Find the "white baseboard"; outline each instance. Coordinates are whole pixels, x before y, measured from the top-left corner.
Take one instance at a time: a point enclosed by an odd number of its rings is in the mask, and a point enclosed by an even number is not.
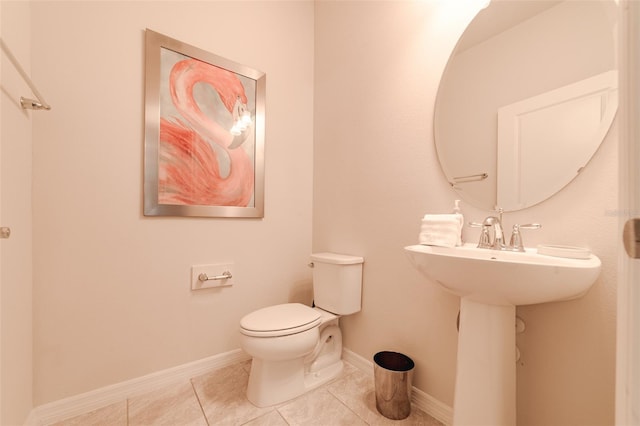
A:
[[[453,417],[453,409],[449,406],[414,386],[412,390],[411,398],[412,404],[437,420],[447,425],[451,425]],[[364,372],[373,375],[373,362],[368,360],[353,352],[347,349],[343,349],[343,359],[347,362]]]
[[[177,382],[184,381],[223,367],[250,359],[249,355],[239,349],[231,351],[153,373],[137,378],[108,386],[36,407],[31,412],[26,422],[26,426],[41,426],[50,424],[92,411],[137,395],[145,393]]]
[[[453,408],[428,394],[413,386],[412,391],[411,400],[414,405],[445,425],[452,425],[453,415]]]
[[[238,349],[192,362],[112,385],[39,406],[32,410],[25,424],[29,426],[43,426],[57,422],[104,407],[122,400],[201,375],[220,368],[250,359],[250,355]],[[411,400],[415,406],[446,425],[452,425],[452,408],[413,386]],[[355,367],[373,376],[373,363],[348,349],[343,349],[343,359]]]

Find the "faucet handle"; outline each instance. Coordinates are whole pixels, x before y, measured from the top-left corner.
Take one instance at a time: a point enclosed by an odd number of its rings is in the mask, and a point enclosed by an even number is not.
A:
[[[521,234],[519,229],[538,229],[542,227],[542,224],[533,223],[535,224],[523,224],[525,225],[514,224],[512,234],[510,241],[510,246],[512,250],[517,251],[524,252],[524,246]]]
[[[522,229],[538,229],[542,227],[542,225],[538,223],[533,223],[531,224],[527,224],[519,225],[519,228]]]

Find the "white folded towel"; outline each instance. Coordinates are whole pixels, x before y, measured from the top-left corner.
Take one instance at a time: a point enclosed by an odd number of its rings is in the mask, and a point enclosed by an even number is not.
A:
[[[462,224],[458,214],[428,214],[423,217],[421,225],[421,230],[419,236],[419,244],[436,246],[451,247],[462,245],[461,237],[462,229]]]

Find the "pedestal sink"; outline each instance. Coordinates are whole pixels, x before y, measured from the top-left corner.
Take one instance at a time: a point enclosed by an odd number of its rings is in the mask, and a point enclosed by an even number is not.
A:
[[[452,248],[419,245],[405,246],[405,252],[413,265],[432,282],[461,298],[453,425],[503,425],[516,426],[515,373],[515,306],[576,299],[584,295],[599,276],[601,261],[592,253],[587,259],[575,259],[541,255],[534,249],[528,249],[524,252],[499,251],[477,248],[472,243]]]

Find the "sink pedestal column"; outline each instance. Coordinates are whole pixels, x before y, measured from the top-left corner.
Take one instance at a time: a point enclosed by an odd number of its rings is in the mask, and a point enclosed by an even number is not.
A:
[[[455,385],[453,426],[471,425],[476,426],[516,426],[516,387],[515,306],[489,305],[461,298],[460,325],[458,341],[456,381]]]

